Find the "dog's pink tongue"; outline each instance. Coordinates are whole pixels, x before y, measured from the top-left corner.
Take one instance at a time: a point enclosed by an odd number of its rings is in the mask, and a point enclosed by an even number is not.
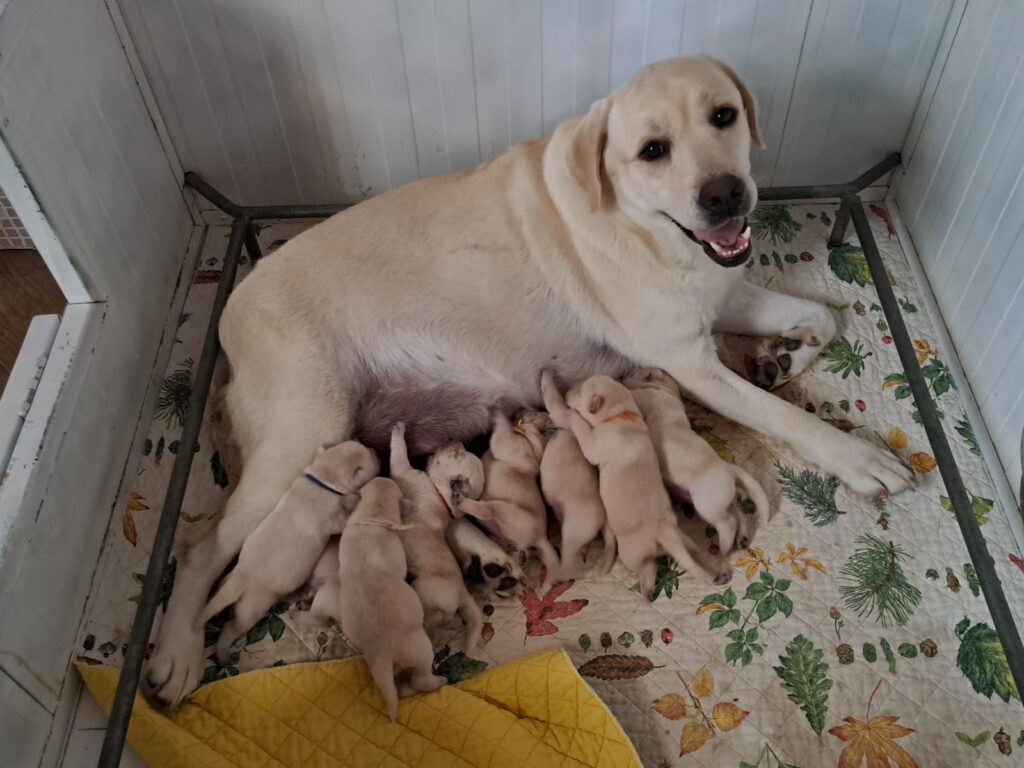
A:
[[[741,218],[731,221],[715,229],[703,231],[695,231],[694,234],[697,239],[706,242],[712,242],[725,247],[733,246],[737,241],[745,226],[745,220]]]

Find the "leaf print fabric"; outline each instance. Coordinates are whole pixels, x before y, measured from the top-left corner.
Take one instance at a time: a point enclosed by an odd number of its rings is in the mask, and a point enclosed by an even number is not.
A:
[[[453,682],[542,649],[561,647],[632,738],[644,765],[650,768],[883,768],[960,768],[1017,764],[1024,753],[1020,701],[926,435],[859,243],[851,229],[847,243],[831,249],[825,244],[837,210],[832,203],[807,206],[762,206],[752,218],[755,257],[743,278],[758,286],[820,301],[834,314],[838,332],[804,373],[773,392],[835,429],[895,454],[915,471],[917,490],[890,498],[862,499],[788,447],[687,402],[692,429],[724,460],[750,472],[766,490],[771,508],[757,511],[741,493],[732,508],[756,528],[749,546],[729,553],[733,581],[719,587],[661,555],[656,562],[656,600],[649,604],[634,590],[639,578],[618,565],[608,576],[592,576],[539,592],[536,565],[527,566],[528,589],[516,598],[479,600],[485,615],[484,642],[472,657],[463,653],[461,620],[431,630],[437,672]],[[180,434],[228,232],[212,226],[180,321],[166,370],[156,373],[158,408],[141,430],[137,476],[125,480],[125,498],[113,516],[76,653],[98,663],[121,665]],[[1012,611],[1024,615],[1024,560],[979,455],[980,450],[934,327],[899,244],[879,212],[868,215],[927,384],[938,410]],[[259,621],[223,666],[211,659],[221,617],[205,627],[204,681],[221,679],[259,668],[353,655],[341,627],[302,627],[294,619],[310,595],[302,591],[277,604]],[[238,472],[214,440],[207,411],[178,527],[179,541],[159,594],[163,621],[183,542],[194,540],[219,519]],[[713,557],[717,534],[690,504],[677,507],[678,520],[700,556]],[[309,225],[276,222],[258,234],[267,253]]]

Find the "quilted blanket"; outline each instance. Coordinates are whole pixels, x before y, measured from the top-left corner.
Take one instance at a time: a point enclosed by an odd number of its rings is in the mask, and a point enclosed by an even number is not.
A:
[[[633,576],[618,566],[609,575],[485,605],[485,644],[475,659],[450,649],[458,627],[437,634],[437,668],[453,681],[471,678],[489,666],[560,646],[622,724],[646,766],[753,766],[942,767],[1018,765],[1024,755],[1024,718],[1020,700],[919,419],[856,238],[831,251],[825,246],[835,205],[763,206],[752,217],[755,250],[747,278],[763,286],[824,302],[835,312],[841,330],[813,367],[776,393],[837,427],[891,448],[919,472],[919,488],[877,504],[855,497],[783,446],[696,407],[690,411],[694,427],[724,459],[741,464],[762,482],[772,501],[771,520],[757,532],[751,548],[735,553],[733,582],[724,590],[660,562],[656,601],[644,603]],[[211,229],[179,328],[176,347],[162,386],[130,500],[111,527],[79,653],[115,665],[121,660],[177,442],[227,235],[224,228]],[[869,215],[918,355],[1018,625],[1024,612],[1024,559],[1000,507],[935,333],[885,207],[871,204]],[[340,632],[291,626],[287,604],[278,604],[253,628],[225,666],[209,659],[203,682],[213,682],[257,668],[351,655]],[[218,514],[230,481],[204,430],[179,524],[179,541],[197,536]],[[260,231],[263,247],[270,252],[308,224],[285,222]],[[710,547],[714,531],[691,519],[690,532]],[[166,599],[173,581],[173,566],[163,590]]]
[[[402,700],[398,721],[391,723],[362,658],[271,668],[204,686],[184,708],[169,715],[154,710],[139,696],[127,738],[151,768],[229,768],[296,768],[337,766],[379,768],[639,768],[639,761],[630,742],[605,706],[580,677],[563,651],[554,650],[511,661],[463,683]],[[109,710],[119,675],[114,667],[79,663],[79,671],[103,707]]]

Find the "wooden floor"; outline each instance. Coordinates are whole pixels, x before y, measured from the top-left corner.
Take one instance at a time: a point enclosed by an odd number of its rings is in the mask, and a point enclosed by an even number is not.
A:
[[[41,314],[61,314],[66,304],[66,300],[39,254],[33,250],[1,250],[0,255],[0,392],[5,385],[15,362],[27,329],[33,316]]]

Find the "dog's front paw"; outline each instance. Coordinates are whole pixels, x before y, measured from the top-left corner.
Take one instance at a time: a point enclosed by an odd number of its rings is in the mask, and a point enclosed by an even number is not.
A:
[[[199,686],[204,664],[201,639],[196,639],[189,637],[187,642],[158,645],[142,672],[141,688],[144,695],[152,704],[162,708],[177,709],[193,691]]]
[[[804,453],[826,470],[836,475],[854,492],[867,497],[880,498],[907,490],[916,485],[916,478],[912,469],[907,466],[897,457],[888,451],[858,438],[852,437],[836,430],[836,435],[828,446],[818,446],[817,450]]]

